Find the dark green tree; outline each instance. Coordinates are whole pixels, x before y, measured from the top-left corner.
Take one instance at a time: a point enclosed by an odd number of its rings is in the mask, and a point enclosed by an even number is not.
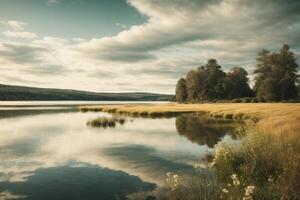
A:
[[[186,102],[187,98],[187,94],[186,81],[184,78],[182,78],[178,80],[176,87],[176,98],[177,102],[182,103]]]
[[[191,71],[187,73],[186,80],[187,85],[188,101],[193,102],[197,102],[205,100],[203,92],[205,87],[205,81],[207,77],[207,73],[205,70],[204,66],[200,66],[202,67],[199,67],[195,70],[191,70]]]
[[[281,48],[280,53],[276,54],[277,53],[273,54],[273,76],[278,83],[278,99],[282,100],[295,99],[297,96],[297,90],[296,83],[298,83],[297,67],[298,67],[295,56],[294,58],[294,53],[290,51],[290,49],[288,45],[283,45],[282,50]]]
[[[225,72],[222,71],[221,67],[217,62],[215,59],[210,59],[205,66],[206,76],[207,76],[204,82],[204,86],[202,95],[204,99],[210,100],[217,99],[223,99],[225,96],[224,79],[226,76]]]
[[[265,49],[258,55],[256,68],[254,72],[255,77],[255,81],[254,90],[258,99],[266,101],[273,101],[293,99],[297,98],[297,89],[296,84],[299,82],[297,72],[297,66],[296,60],[293,53],[288,49],[290,49],[288,45],[283,45],[283,46],[279,53],[271,53]]]
[[[196,70],[192,70],[188,72],[186,76],[186,82],[187,96],[187,100],[190,102],[194,102],[198,100],[199,86],[199,82],[200,82],[198,74]]]
[[[255,75],[254,79],[255,83],[253,89],[259,99],[263,98],[263,96],[258,96],[258,91],[262,85],[264,80],[268,77],[272,76],[271,75],[272,69],[271,59],[272,57],[269,51],[265,49],[263,49],[258,55],[258,56],[256,59],[257,62],[256,67],[253,73]]]
[[[223,98],[224,94],[223,79],[226,75],[221,69],[221,67],[217,62],[215,59],[209,59],[206,65],[198,67],[196,70],[189,71],[186,78],[187,84],[188,100],[194,102],[204,101]]]
[[[227,74],[222,70],[220,66],[215,59],[209,59],[206,65],[201,66],[194,70],[189,71],[186,76],[185,83],[186,93],[181,93],[182,88],[184,88],[184,84],[183,80],[179,80],[177,84],[176,94],[178,97],[177,101],[182,103],[182,96],[187,96],[186,100],[189,102],[193,102],[208,101],[222,99],[228,99],[244,97],[248,97],[252,95],[252,92],[250,88],[248,83],[247,72],[242,68],[235,67]]]
[[[261,101],[266,101],[270,102],[274,101],[278,101],[278,97],[277,93],[278,89],[276,80],[272,78],[267,78],[263,80],[262,81],[257,91],[257,98]]]
[[[253,93],[250,87],[248,81],[249,83],[248,75],[247,71],[243,68],[239,67],[234,67],[227,73],[226,78],[225,85],[226,95],[228,99],[240,98],[245,97],[252,97],[253,95]]]

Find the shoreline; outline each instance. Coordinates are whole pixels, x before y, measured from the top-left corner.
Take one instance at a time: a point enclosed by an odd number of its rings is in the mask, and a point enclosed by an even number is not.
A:
[[[80,106],[77,108],[83,112],[106,112],[120,114],[125,114],[134,116],[157,117],[171,116],[174,115],[184,113],[202,112],[214,117],[231,119],[246,120],[250,119],[257,123],[263,132],[271,132],[276,134],[287,133],[299,134],[300,130],[300,103],[217,103],[195,104],[187,104],[169,103],[167,104],[150,104],[146,105],[142,104],[134,104],[128,105],[124,104],[112,105],[98,105]]]

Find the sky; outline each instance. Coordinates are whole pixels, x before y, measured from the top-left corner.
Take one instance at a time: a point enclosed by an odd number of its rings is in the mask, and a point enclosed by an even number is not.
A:
[[[0,0],[0,83],[14,85],[85,90],[100,92],[151,92],[172,94],[178,79],[184,76],[188,71],[206,63],[208,59],[215,58],[225,71],[235,66],[244,67],[251,75],[255,66],[256,56],[263,48],[273,51],[278,51],[283,44],[289,44],[296,57],[300,58],[300,0],[294,0]]]

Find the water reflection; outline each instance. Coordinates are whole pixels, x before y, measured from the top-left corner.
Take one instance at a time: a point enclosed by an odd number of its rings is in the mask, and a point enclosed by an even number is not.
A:
[[[0,191],[8,191],[12,194],[25,196],[32,200],[64,200],[68,199],[77,200],[88,199],[93,200],[104,199],[102,200],[125,199],[128,194],[142,190],[153,190],[156,186],[153,184],[144,182],[139,178],[128,174],[121,171],[117,171],[99,167],[83,163],[74,163],[68,166],[61,166],[49,168],[41,168],[36,170],[35,173],[28,177],[26,182],[11,182],[5,181],[0,183]]]
[[[109,199],[115,195],[119,195],[122,199],[125,194],[139,190],[146,190],[165,183],[165,173],[169,171],[183,175],[193,173],[193,164],[200,161],[202,156],[208,151],[212,151],[215,144],[224,141],[232,141],[231,137],[226,139],[226,135],[232,128],[228,123],[214,122],[207,118],[202,118],[191,115],[184,115],[169,119],[158,119],[136,118],[132,121],[128,116],[128,123],[109,129],[97,129],[85,126],[87,121],[100,117],[113,117],[107,113],[85,113],[75,112],[71,110],[66,112],[61,110],[32,113],[25,110],[19,110],[17,117],[7,117],[0,119],[0,194],[5,191],[18,196],[25,195],[32,199],[73,199],[69,194],[75,194],[83,199],[94,199],[95,195],[99,199],[106,199],[98,197],[108,195]],[[6,110],[6,116],[15,116],[11,113],[15,110]],[[60,191],[64,184],[65,192]],[[116,183],[118,179],[120,184]],[[58,185],[57,189],[54,185]]]
[[[199,113],[195,113],[193,114],[184,114],[176,117],[176,128],[179,134],[185,136],[191,141],[196,143],[200,145],[206,145],[211,148],[212,148],[221,141],[223,137],[227,134],[232,136],[232,138],[236,139],[236,135],[235,130],[240,125],[236,121],[235,123],[231,120],[227,119],[213,118],[207,116]]]
[[[74,109],[67,107],[60,107],[42,108],[36,108],[31,107],[27,108],[0,108],[0,119],[3,118],[12,118],[28,116],[34,115],[47,114],[62,112],[76,112],[76,109]]]

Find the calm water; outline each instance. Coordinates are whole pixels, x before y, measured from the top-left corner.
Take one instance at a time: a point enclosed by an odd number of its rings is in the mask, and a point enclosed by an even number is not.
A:
[[[151,190],[165,183],[165,174],[169,171],[177,173],[183,176],[194,173],[193,165],[200,162],[203,155],[212,150],[219,142],[235,142],[233,134],[234,130],[231,125],[221,123],[216,126],[213,122],[206,118],[192,115],[185,115],[167,119],[151,119],[126,117],[126,124],[118,125],[114,128],[91,128],[86,125],[87,121],[102,116],[110,117],[110,114],[89,112],[85,113],[78,112],[70,107],[42,107],[36,108],[31,106],[23,108],[0,108],[0,199],[5,197],[40,200],[75,199],[81,200],[86,199],[100,199],[109,200],[118,198],[123,199],[129,194],[141,191]]]
[[[24,107],[31,106],[48,106],[67,105],[88,105],[107,104],[125,104],[123,103],[130,104],[154,104],[158,103],[160,104],[165,103],[169,103],[165,101],[0,101],[0,107],[6,106],[4,107],[11,106],[22,106],[20,107],[26,106]]]

